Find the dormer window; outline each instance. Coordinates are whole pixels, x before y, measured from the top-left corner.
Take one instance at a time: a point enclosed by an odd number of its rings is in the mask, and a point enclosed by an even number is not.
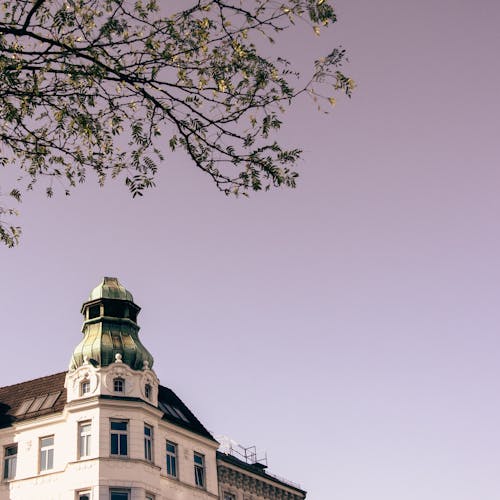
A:
[[[89,393],[90,393],[90,381],[88,380],[83,380],[80,385],[80,395],[83,396]]]
[[[123,393],[125,388],[125,380],[121,378],[115,378],[113,382],[114,392],[118,392]]]
[[[145,387],[145,394],[146,398],[150,400],[152,395],[152,388],[150,384],[146,384]]]

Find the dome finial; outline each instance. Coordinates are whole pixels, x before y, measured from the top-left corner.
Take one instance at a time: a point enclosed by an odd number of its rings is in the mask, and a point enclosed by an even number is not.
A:
[[[149,369],[153,364],[153,358],[147,349],[141,343],[138,334],[140,328],[137,322],[137,318],[140,308],[133,300],[132,294],[114,277],[104,277],[101,283],[93,289],[88,300],[83,305],[81,311],[84,316],[83,332],[84,338],[75,349],[70,364],[70,370],[77,368],[88,362],[96,366],[105,367],[115,362],[126,364],[135,370],[142,370],[145,360]]]

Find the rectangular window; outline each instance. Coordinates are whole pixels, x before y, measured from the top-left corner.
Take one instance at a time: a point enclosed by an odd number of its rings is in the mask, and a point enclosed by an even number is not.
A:
[[[223,500],[236,500],[236,499],[235,495],[227,492],[224,492],[223,495]]]
[[[196,486],[203,488],[205,487],[205,459],[203,455],[198,453],[194,452],[194,468],[195,482]]]
[[[79,458],[82,458],[90,456],[91,450],[91,422],[84,422],[79,424]]]
[[[177,444],[167,441],[166,444],[166,470],[168,475],[172,477],[177,477]]]
[[[14,478],[16,474],[17,460],[17,444],[5,447],[4,452],[4,464],[3,479],[10,479]]]
[[[153,429],[152,427],[148,425],[144,425],[144,450],[145,458],[148,462],[153,460]]]
[[[155,499],[154,495],[147,493],[146,494],[146,500],[155,500]]]
[[[124,456],[128,456],[128,421],[120,421],[116,420],[110,422],[111,426],[111,455]]]
[[[78,492],[76,497],[77,499],[78,500],[90,500],[91,496],[90,495],[90,491],[80,491],[82,492]]]
[[[110,491],[110,500],[130,500],[130,495],[128,490],[125,490],[113,489],[111,490]]]
[[[44,471],[53,469],[54,465],[54,436],[48,436],[40,439],[40,471]]]

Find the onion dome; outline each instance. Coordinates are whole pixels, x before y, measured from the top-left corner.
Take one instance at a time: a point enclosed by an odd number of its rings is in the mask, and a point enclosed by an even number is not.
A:
[[[128,301],[133,303],[133,296],[124,286],[120,284],[117,278],[105,277],[101,283],[94,288],[90,294],[88,301],[93,301],[99,299],[111,299]]]
[[[122,361],[135,370],[142,370],[146,361],[146,366],[153,367],[153,357],[140,341],[138,335],[140,328],[137,323],[137,316],[141,308],[134,303],[132,294],[114,277],[105,277],[101,283],[92,290],[88,300],[82,306],[81,312],[84,316],[82,331],[84,336],[82,341],[76,346],[71,358],[69,369],[73,370],[84,364],[86,358],[95,366],[107,366],[115,361],[116,354],[120,354]]]

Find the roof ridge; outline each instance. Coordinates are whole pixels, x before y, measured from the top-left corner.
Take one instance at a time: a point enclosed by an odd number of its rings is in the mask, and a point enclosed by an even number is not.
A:
[[[5,386],[1,386],[0,389],[12,388],[13,387],[36,381],[53,377],[67,373],[67,370],[59,372],[52,374],[47,375],[40,377],[39,377],[9,385]]]

